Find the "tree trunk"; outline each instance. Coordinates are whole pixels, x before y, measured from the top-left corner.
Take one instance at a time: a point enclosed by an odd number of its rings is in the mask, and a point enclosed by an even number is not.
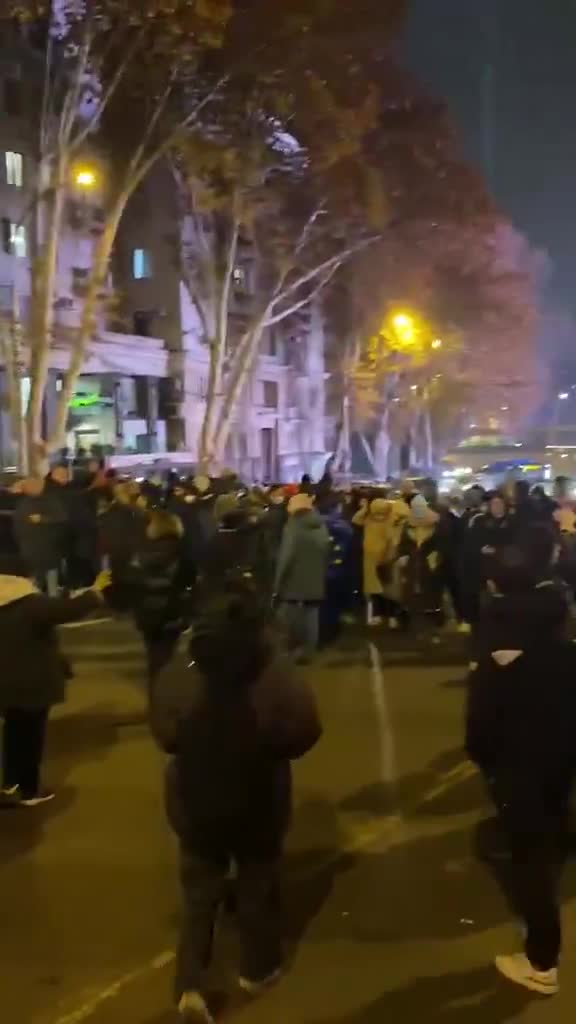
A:
[[[375,476],[377,476],[377,468],[375,463],[374,454],[370,445],[366,437],[362,432],[359,435],[362,446],[366,455],[368,459],[372,470]]]
[[[27,446],[27,460],[30,472],[38,472],[45,455],[42,425],[44,399],[49,367],[52,340],[59,239],[65,199],[65,185],[68,163],[66,156],[62,156],[48,183],[48,198],[39,200],[36,249],[32,274],[32,296],[29,332],[30,365],[29,370],[31,387],[26,420]]]
[[[4,323],[0,326],[1,347],[5,366],[10,433],[15,453],[15,460],[18,471],[24,476],[28,471],[28,464],[25,423],[23,416],[18,359],[18,350],[17,340],[14,333],[17,328],[15,323],[10,324]]]
[[[240,344],[237,360],[227,387],[226,402],[222,405],[214,436],[214,458],[218,461],[222,460],[238,405],[243,395],[256,360],[265,325],[269,315],[269,308],[259,318]]]
[[[62,389],[59,396],[54,426],[48,445],[49,450],[53,451],[63,446],[65,442],[69,405],[74,393],[74,389],[84,364],[88,347],[96,332],[98,311],[102,292],[105,287],[109,261],[121,219],[130,193],[124,192],[118,198],[108,218],[95,250],[79,327],[71,350],[69,364],[65,374]]]
[[[387,408],[383,415],[374,447],[374,460],[377,476],[382,480],[386,480],[389,474],[389,459],[391,444],[389,429],[390,410]]]
[[[218,304],[216,320],[216,333],[209,345],[210,363],[205,412],[200,438],[199,453],[199,462],[203,472],[208,472],[215,458],[214,441],[214,424],[223,396],[223,381],[228,335],[231,287],[236,263],[240,228],[240,219],[236,216],[231,231],[226,254],[225,269]]]

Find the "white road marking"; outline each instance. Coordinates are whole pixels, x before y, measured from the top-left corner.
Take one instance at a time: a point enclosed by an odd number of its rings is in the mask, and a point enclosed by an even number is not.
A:
[[[371,666],[371,677],[372,691],[378,726],[380,777],[383,784],[394,790],[397,784],[396,745],[380,654],[375,644],[370,643],[369,647]]]
[[[121,993],[125,989],[149,974],[163,969],[174,961],[176,954],[172,951],[165,951],[154,958],[141,967],[130,972],[120,978],[108,987],[102,990],[76,1010],[57,1019],[53,1024],[80,1024],[94,1016],[100,1007],[105,1003],[117,998]]]
[[[84,628],[108,623],[113,621],[112,617],[101,617],[103,618],[82,620],[75,622],[71,622],[62,624],[61,628],[68,629],[73,629]]]

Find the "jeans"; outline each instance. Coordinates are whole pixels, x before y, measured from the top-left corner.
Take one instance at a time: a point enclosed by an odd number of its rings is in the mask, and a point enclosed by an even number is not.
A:
[[[319,605],[315,602],[283,601],[281,607],[281,618],[287,630],[290,649],[303,654],[307,657],[312,657],[318,649],[319,641]]]
[[[175,994],[177,1002],[184,992],[201,990],[205,971],[210,965],[216,919],[226,897],[228,875],[232,861],[236,864],[237,876],[235,880],[236,908],[242,950],[241,975],[251,980],[258,981],[268,977],[282,965],[282,935],[279,876],[280,856],[272,857],[268,851],[263,859],[238,853],[233,857],[216,846],[213,851],[205,849],[203,845],[202,853],[182,845],[180,875],[184,904],[184,914],[177,956]]]
[[[30,797],[37,795],[40,783],[40,769],[44,748],[46,728],[49,713],[48,709],[35,710],[9,709],[4,712],[3,745],[2,757],[3,771],[3,786],[8,789],[18,785],[23,796]]]
[[[539,772],[500,774],[488,782],[498,810],[500,819],[508,838],[511,856],[511,871],[509,881],[509,895],[514,908],[526,926],[525,953],[535,969],[546,971],[557,966],[561,950],[562,937],[558,890],[563,857],[562,842],[566,827],[570,797],[575,775],[575,766],[569,763],[538,766]]]
[[[39,589],[49,597],[55,597],[59,595],[60,588],[59,583],[59,570],[55,568],[44,571],[35,573],[35,581]]]

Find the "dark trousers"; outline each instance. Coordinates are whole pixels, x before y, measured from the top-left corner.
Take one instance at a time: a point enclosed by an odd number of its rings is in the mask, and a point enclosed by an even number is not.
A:
[[[184,914],[177,957],[175,993],[177,1001],[184,992],[201,990],[205,972],[211,961],[214,932],[218,913],[225,900],[229,870],[232,863],[236,864],[237,874],[235,882],[235,905],[242,947],[241,975],[255,981],[264,979],[278,969],[282,961],[282,930],[280,904],[280,853],[274,856],[268,850],[261,856],[246,856],[240,852],[231,857],[216,848],[211,852],[204,849],[200,853],[182,845],[180,874],[184,903]]]
[[[286,630],[289,644],[291,649],[304,655],[311,659],[318,649],[319,639],[319,602],[295,601],[283,601],[280,607],[280,616]]]
[[[149,680],[153,680],[164,667],[170,662],[178,643],[180,635],[180,631],[144,630],[143,635],[146,651],[148,675]]]
[[[35,710],[9,709],[4,712],[3,742],[2,747],[3,785],[6,789],[18,785],[23,796],[30,797],[38,794],[40,782],[40,769],[44,748],[46,728],[49,713],[48,709]]]
[[[525,952],[534,968],[545,971],[557,966],[561,950],[562,937],[558,890],[561,869],[566,849],[565,835],[570,797],[576,772],[575,764],[569,763],[537,766],[541,771],[518,773],[501,773],[488,781],[508,841],[511,858],[511,872],[507,882],[512,905],[526,926]]]

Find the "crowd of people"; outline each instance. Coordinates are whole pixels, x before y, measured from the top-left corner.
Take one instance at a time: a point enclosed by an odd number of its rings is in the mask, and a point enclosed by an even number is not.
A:
[[[184,480],[172,473],[139,482],[123,479],[94,462],[72,476],[67,466],[55,466],[45,479],[29,478],[12,484],[0,493],[0,712],[4,720],[2,802],[5,807],[33,807],[53,797],[40,783],[44,735],[51,706],[63,700],[70,669],[59,648],[56,627],[106,608],[133,617],[145,644],[150,721],[154,736],[170,757],[166,787],[168,817],[180,841],[185,910],[176,981],[176,1002],[183,1016],[208,1023],[212,1018],[202,990],[215,921],[233,863],[237,917],[244,945],[240,987],[253,996],[277,978],[283,966],[278,872],[291,809],[290,763],[312,749],[323,732],[311,689],[293,666],[312,662],[319,647],[333,643],[346,623],[364,624],[382,639],[406,629],[438,643],[446,626],[470,635],[470,672],[466,744],[483,774],[506,835],[506,855],[512,860],[516,905],[526,925],[526,953],[497,959],[499,970],[512,980],[547,995],[557,991],[561,935],[557,885],[576,763],[576,649],[569,636],[576,553],[576,516],[569,499],[554,500],[518,481],[490,494],[478,487],[440,498],[433,480],[388,487],[337,488],[328,471],[316,486],[307,476],[297,486],[245,487],[232,472],[213,479],[199,474]]]

